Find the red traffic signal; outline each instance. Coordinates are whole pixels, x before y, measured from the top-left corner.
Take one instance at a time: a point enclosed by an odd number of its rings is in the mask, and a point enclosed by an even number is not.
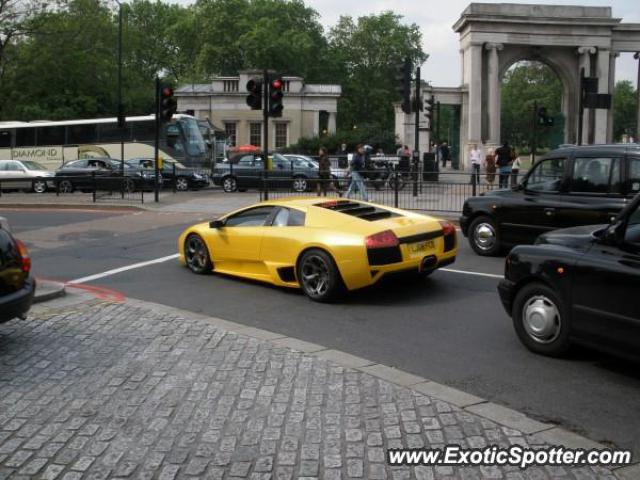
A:
[[[283,86],[284,84],[281,78],[276,78],[270,81],[269,88],[269,101],[268,110],[269,116],[274,117],[281,117],[283,109],[283,104],[282,100],[284,95],[283,92]]]
[[[159,111],[160,121],[164,123],[169,122],[177,110],[177,100],[173,97],[174,91],[171,87],[167,86],[160,86],[160,106]]]

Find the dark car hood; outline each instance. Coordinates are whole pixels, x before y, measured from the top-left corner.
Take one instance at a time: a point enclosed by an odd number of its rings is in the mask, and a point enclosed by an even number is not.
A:
[[[536,244],[542,244],[559,245],[579,249],[586,248],[593,243],[595,237],[594,233],[606,229],[608,225],[587,225],[556,230],[541,235],[536,239]]]

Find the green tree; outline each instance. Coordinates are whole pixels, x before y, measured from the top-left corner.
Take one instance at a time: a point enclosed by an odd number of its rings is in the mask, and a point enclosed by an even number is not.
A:
[[[557,116],[561,111],[562,85],[557,75],[545,63],[524,61],[516,64],[507,71],[503,79],[501,95],[501,140],[518,147],[524,147],[529,145],[531,139],[532,125],[534,118],[534,105],[546,108],[549,116]],[[537,127],[537,147],[552,147],[552,138],[557,137],[555,130],[562,129],[562,121],[553,127]]]
[[[422,36],[417,24],[405,25],[401,23],[401,16],[388,11],[380,14],[361,17],[354,21],[350,16],[342,16],[329,33],[329,56],[333,59],[331,68],[336,78],[341,79],[343,93],[339,103],[338,125],[346,129],[354,125],[360,127],[368,124],[393,131],[394,115],[391,99],[398,100],[395,90],[397,81],[395,77],[397,69],[396,64],[407,57],[411,59],[414,65],[421,65],[428,58],[421,48]]]
[[[631,81],[625,80],[616,82],[613,95],[613,108],[614,140],[620,141],[623,134],[629,134],[635,137],[637,120],[636,111],[637,100],[636,94]]]

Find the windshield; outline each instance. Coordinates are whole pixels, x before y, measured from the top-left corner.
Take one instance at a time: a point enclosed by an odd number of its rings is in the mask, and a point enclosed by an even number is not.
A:
[[[194,118],[180,118],[178,121],[181,126],[185,139],[187,153],[192,156],[199,156],[205,154],[207,148],[197,122]]]
[[[174,168],[172,167],[175,163],[176,168],[180,168],[184,169],[188,168],[185,165],[178,161],[172,160],[165,160],[164,162],[165,166],[167,166],[170,168]]]
[[[36,162],[32,161],[22,161],[22,163],[26,169],[31,170],[47,170],[47,168],[40,164]]]

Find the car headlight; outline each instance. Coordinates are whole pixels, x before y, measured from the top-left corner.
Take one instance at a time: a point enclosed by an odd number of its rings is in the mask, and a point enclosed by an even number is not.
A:
[[[193,177],[194,179],[199,180],[204,178],[201,174],[195,173],[194,172]]]

